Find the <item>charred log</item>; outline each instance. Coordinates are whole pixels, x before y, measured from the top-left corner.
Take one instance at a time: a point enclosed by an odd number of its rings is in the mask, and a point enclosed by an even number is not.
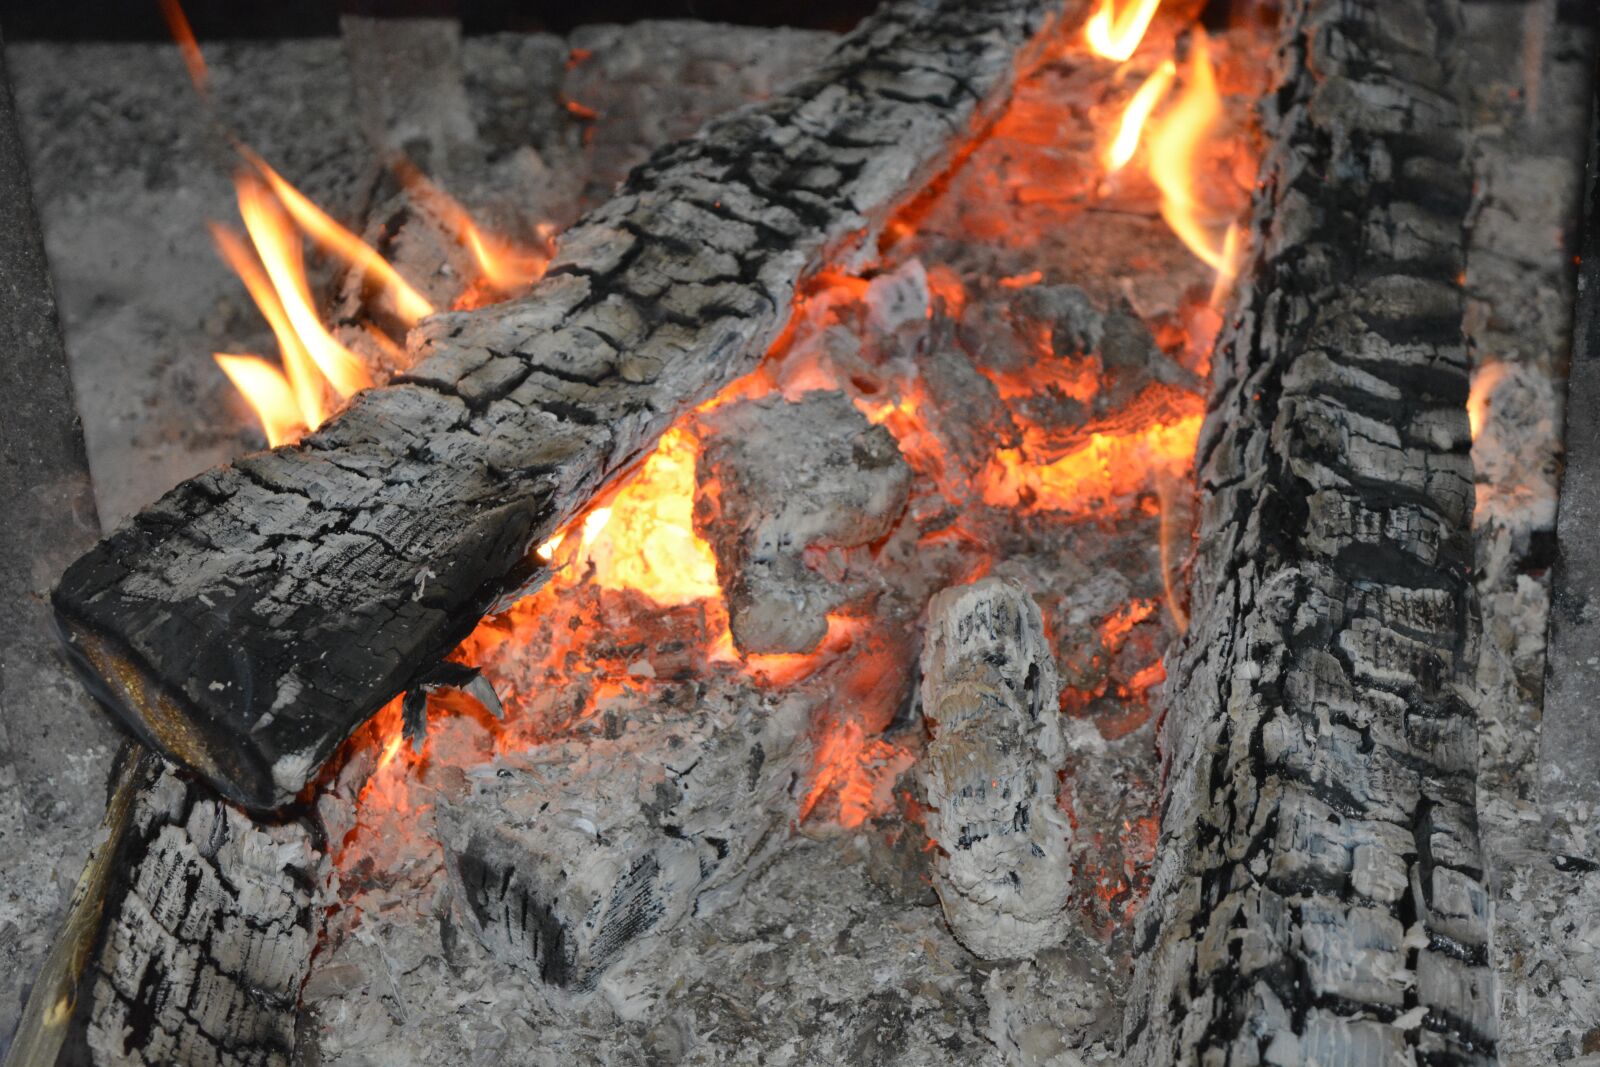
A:
[[[1023,49],[1044,25],[1051,5],[1035,0],[948,1],[938,5],[892,4],[847,38],[815,76],[759,107],[712,124],[697,138],[668,147],[632,173],[616,198],[570,229],[545,279],[526,299],[473,314],[436,316],[411,339],[420,362],[386,388],[371,390],[302,444],[251,457],[181,485],[70,568],[54,596],[67,639],[102,698],[142,739],[192,767],[229,797],[258,808],[281,805],[301,788],[355,727],[447,653],[493,605],[541,580],[533,548],[640,455],[677,416],[750,366],[780,330],[799,280],[866,233],[934,171],[1008,92]]]
[[[967,948],[988,960],[1028,956],[1059,942],[1065,936],[1072,885],[1069,853],[1070,825],[1056,803],[1056,788],[1067,754],[1059,723],[1059,682],[1039,606],[1018,584],[999,578],[942,591],[930,604],[928,629],[922,659],[921,709],[933,736],[917,772],[930,813],[927,830],[939,846],[936,886],[950,929]]]
[[[17,1046],[18,1063],[145,1064],[288,1065],[296,1052],[299,987],[308,971],[320,916],[324,858],[319,834],[301,817],[262,823],[140,746],[127,745],[122,755],[98,846],[80,878],[69,913],[28,1011],[27,1041]]]
[[[1497,1034],[1486,959],[1486,907],[1475,813],[1476,721],[1463,693],[1473,670],[1472,499],[1460,282],[1463,221],[1470,201],[1458,108],[1447,92],[1457,5],[1433,0],[1297,0],[1287,6],[1280,86],[1266,106],[1267,149],[1255,213],[1253,259],[1217,355],[1220,388],[1199,444],[1200,530],[1192,584],[1193,624],[1172,662],[1167,747],[1171,765],[1157,869],[1127,1026],[1136,1063],[1490,1063]]]

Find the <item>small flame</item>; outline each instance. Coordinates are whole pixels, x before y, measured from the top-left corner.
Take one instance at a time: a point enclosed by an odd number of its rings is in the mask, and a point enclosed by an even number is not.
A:
[[[1100,0],[1098,7],[1086,24],[1086,37],[1091,50],[1100,56],[1120,62],[1128,60],[1138,48],[1159,5],[1161,0],[1137,0],[1118,16],[1116,12],[1117,0]]]
[[[1149,76],[1132,97],[1122,116],[1117,135],[1108,151],[1107,160],[1108,172],[1115,173],[1130,161],[1137,150],[1143,129],[1152,111],[1169,90],[1176,76],[1176,63],[1169,58]]]
[[[299,237],[278,202],[261,182],[248,174],[240,174],[236,183],[239,209],[252,242],[296,335],[319,369],[342,399],[373,383],[364,363],[331,335],[318,317],[305,275]]]
[[[481,285],[476,284],[464,294],[457,306],[475,307],[488,302],[478,290],[485,287],[493,294],[506,295],[524,289],[540,279],[548,263],[548,257],[536,252],[519,248],[484,233],[461,204],[428,178],[423,172],[408,160],[400,157],[391,165],[404,187],[420,203],[471,252],[479,268]]]
[[[1471,437],[1473,441],[1477,440],[1488,420],[1492,395],[1505,376],[1507,365],[1502,362],[1492,362],[1478,366],[1472,375],[1467,408]]]
[[[391,301],[404,326],[411,327],[435,310],[386,260],[357,236],[342,226],[280,175],[257,154],[245,146],[240,151],[265,179],[280,202],[297,224],[322,247],[351,268],[371,278]]]
[[[1168,225],[1194,254],[1221,274],[1231,277],[1233,268],[1224,238],[1216,233],[1198,196],[1197,166],[1201,150],[1223,111],[1212,65],[1208,40],[1202,29],[1196,27],[1184,87],[1177,101],[1149,132],[1150,174],[1162,195],[1161,212]]]
[[[218,353],[212,357],[254,410],[271,448],[292,440],[305,426],[300,407],[288,381],[278,369],[258,356]]]
[[[173,40],[177,45],[192,83],[199,94],[203,97],[207,95],[209,84],[208,71],[191,26],[178,0],[159,0],[161,11]]]

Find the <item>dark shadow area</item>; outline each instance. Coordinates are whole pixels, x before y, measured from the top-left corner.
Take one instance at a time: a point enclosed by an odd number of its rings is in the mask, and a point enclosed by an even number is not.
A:
[[[385,16],[455,16],[470,35],[508,31],[565,33],[582,24],[611,22],[626,23],[649,19],[693,19],[759,26],[789,26],[840,31],[849,29],[876,6],[875,0],[618,0],[590,0],[579,5],[552,0],[343,0],[274,0],[270,3],[241,3],[237,0],[187,0],[183,6],[199,40],[311,37],[337,35],[339,16],[344,13]],[[48,4],[32,0],[0,0],[0,27],[8,40],[117,41],[165,40],[169,35],[155,0],[57,0]]]

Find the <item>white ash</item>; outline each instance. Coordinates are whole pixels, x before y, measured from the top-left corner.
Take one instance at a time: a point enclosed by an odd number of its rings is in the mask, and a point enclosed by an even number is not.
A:
[[[866,545],[885,536],[906,505],[912,475],[886,429],[873,425],[839,392],[818,392],[792,404],[777,396],[718,408],[700,419],[704,434],[699,464],[701,485],[714,480],[718,489],[697,499],[695,526],[715,551],[735,643],[745,653],[801,653],[813,651],[827,633],[829,613],[873,591],[863,578],[849,575],[842,551]],[[837,577],[832,581],[806,558],[810,552],[830,554]]]
[[[586,991],[642,940],[670,929],[693,912],[700,895],[739,876],[782,838],[775,832],[795,803],[790,789],[804,777],[810,754],[807,733],[814,707],[797,696],[764,700],[759,691],[710,692],[684,707],[636,706],[606,719],[604,731],[577,733],[518,755],[498,758],[468,771],[457,795],[441,795],[437,821],[457,910],[493,953],[555,987]]]
[[[936,886],[951,928],[962,943],[985,959],[1023,958],[1058,943],[1066,931],[1072,883],[1068,854],[1071,826],[1056,804],[1057,780],[1065,765],[1065,748],[1058,719],[1059,682],[1038,604],[1017,584],[999,578],[941,591],[930,604],[922,657],[921,708],[932,738],[917,771],[931,813],[927,831],[938,846]]]
[[[1478,807],[1492,908],[1490,959],[1496,973],[1500,1063],[1508,1067],[1587,1062],[1600,1048],[1600,852],[1600,815],[1585,797],[1600,774],[1600,750],[1590,721],[1563,722],[1545,706],[1546,675],[1577,685],[1592,665],[1568,660],[1547,662],[1546,638],[1551,612],[1551,556],[1564,424],[1565,365],[1571,354],[1573,253],[1588,129],[1574,101],[1588,98],[1594,45],[1593,29],[1574,27],[1553,3],[1533,3],[1509,9],[1475,0],[1466,4],[1457,93],[1469,106],[1475,198],[1467,255],[1465,332],[1471,347],[1483,417],[1471,449],[1477,484],[1474,531],[1482,633],[1473,701],[1479,718]]]

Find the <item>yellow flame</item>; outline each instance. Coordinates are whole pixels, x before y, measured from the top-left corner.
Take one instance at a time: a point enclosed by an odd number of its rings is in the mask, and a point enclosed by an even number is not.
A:
[[[258,356],[218,353],[212,357],[251,406],[261,424],[270,448],[292,440],[304,426],[296,399],[288,381],[278,369]]]
[[[1109,172],[1114,173],[1130,161],[1137,149],[1144,126],[1154,108],[1167,93],[1176,77],[1176,64],[1169,58],[1149,76],[1132,97],[1121,118],[1118,133],[1108,152],[1107,163]]]
[[[215,242],[224,259],[239,277],[269,325],[277,342],[303,426],[310,431],[316,429],[325,417],[322,379],[295,331],[269,279],[254,256],[237,233],[213,223],[210,228]],[[255,404],[254,399],[247,393],[245,398]]]
[[[317,314],[305,275],[299,238],[268,189],[252,176],[241,174],[236,183],[239,209],[252,242],[295,333],[318,368],[341,397],[347,397],[371,384],[371,377],[364,363],[329,333]]]
[[[1206,35],[1197,26],[1182,93],[1148,133],[1149,172],[1161,194],[1161,212],[1168,225],[1194,254],[1220,273],[1230,276],[1233,269],[1223,236],[1216,232],[1198,195],[1197,169],[1200,152],[1222,111]]]
[[[396,313],[408,328],[434,311],[433,306],[406,281],[392,265],[357,236],[339,224],[279,174],[257,154],[247,147],[241,146],[240,151],[270,185],[273,192],[295,222],[317,243],[350,267],[373,279],[392,302]]]
[[[1138,48],[1159,5],[1161,0],[1138,0],[1118,16],[1116,12],[1117,0],[1100,0],[1098,7],[1086,24],[1086,37],[1091,50],[1103,57],[1121,62],[1131,57]]]

